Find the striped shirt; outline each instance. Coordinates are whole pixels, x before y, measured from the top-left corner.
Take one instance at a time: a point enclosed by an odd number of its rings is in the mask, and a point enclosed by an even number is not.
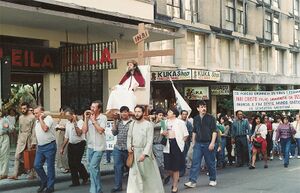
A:
[[[133,120],[123,121],[121,120],[116,122],[116,129],[112,129],[112,134],[115,136],[117,136],[117,140],[115,145],[114,147],[120,150],[127,150],[127,137],[129,126],[132,121]]]
[[[250,127],[249,122],[245,119],[241,120],[235,120],[232,124],[231,133],[231,137],[235,138],[233,137],[248,135],[250,130]]]

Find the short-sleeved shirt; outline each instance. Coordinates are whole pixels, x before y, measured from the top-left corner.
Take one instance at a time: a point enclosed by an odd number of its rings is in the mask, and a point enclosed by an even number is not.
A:
[[[216,121],[214,117],[213,116],[209,114],[205,114],[201,119],[200,115],[198,115],[195,117],[193,122],[194,126],[193,133],[196,133],[196,141],[200,143],[204,143],[211,142],[212,138],[212,134],[217,131]]]
[[[85,140],[84,134],[83,134],[79,136],[77,135],[74,125],[74,123],[72,123],[69,121],[67,122],[65,128],[66,126],[65,138],[69,139],[69,143],[74,144],[80,143],[81,141]],[[82,129],[83,123],[82,119],[81,121],[80,119],[77,123],[78,128],[81,129]]]
[[[54,122],[51,116],[46,116],[44,119],[44,121],[47,127],[49,128],[47,132],[45,132],[42,128],[39,120],[36,120],[35,125],[36,138],[37,138],[38,145],[45,145],[50,143],[56,140],[55,133],[55,127]]]
[[[88,131],[86,136],[87,138],[88,148],[90,148],[94,150],[95,151],[104,151],[106,148],[106,140],[105,133],[100,134],[96,129],[91,120],[89,120],[88,123]],[[107,117],[105,115],[101,114],[96,118],[96,120],[98,124],[101,128],[106,128],[107,121]]]

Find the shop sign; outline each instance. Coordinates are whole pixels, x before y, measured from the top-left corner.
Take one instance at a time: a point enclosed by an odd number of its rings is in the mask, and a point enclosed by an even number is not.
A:
[[[111,53],[116,53],[117,47],[117,43],[114,41],[110,42],[105,42],[89,44],[81,45],[73,45],[62,47],[60,49],[62,69],[63,72],[82,71],[98,70],[109,69],[117,69],[117,64],[116,60],[111,58]]]
[[[142,41],[148,38],[149,37],[149,33],[148,30],[146,30],[142,32],[137,34],[138,35],[133,36],[133,40],[135,44],[137,44]]]
[[[0,44],[0,58],[9,56],[11,59],[11,68],[12,72],[55,72],[59,71],[60,67],[59,58],[59,50],[60,49],[29,46],[25,46],[4,44]]]
[[[173,71],[155,71],[151,73],[151,80],[154,81],[160,81],[173,80],[191,80],[191,70],[175,70]]]
[[[292,90],[270,91],[233,91],[234,112],[235,111],[239,110],[246,111],[267,111],[290,110],[299,110],[300,108],[300,89],[296,89],[298,90]]]
[[[194,80],[198,80],[215,81],[220,81],[220,76],[221,78],[220,72],[215,71],[203,70],[192,70],[192,79]]]
[[[207,87],[185,87],[184,90],[184,94],[185,98],[186,98],[190,100],[209,100],[209,88]]]
[[[230,95],[230,86],[228,85],[213,85],[210,87],[211,93],[211,95]]]

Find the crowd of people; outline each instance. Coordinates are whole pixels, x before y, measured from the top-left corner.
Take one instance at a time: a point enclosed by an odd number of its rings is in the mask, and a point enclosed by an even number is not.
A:
[[[206,103],[200,100],[197,104],[198,115],[190,119],[188,112],[184,110],[180,112],[175,108],[171,108],[166,112],[162,109],[152,109],[149,116],[145,116],[145,107],[137,105],[132,113],[127,106],[122,106],[114,115],[112,133],[117,139],[113,149],[114,173],[114,186],[110,192],[118,192],[123,190],[124,173],[129,170],[127,193],[150,192],[164,193],[163,185],[168,183],[172,178],[172,187],[171,192],[178,192],[179,177],[186,175],[189,168],[189,181],[183,184],[188,188],[195,188],[200,171],[207,171],[210,186],[217,186],[217,168],[224,168],[231,164],[237,167],[248,166],[251,170],[256,168],[256,160],[264,159],[264,169],[268,168],[268,161],[278,158],[283,161],[283,166],[288,167],[289,159],[296,158],[300,159],[300,117],[298,113],[294,119],[288,116],[278,115],[269,117],[264,113],[247,119],[242,111],[236,111],[235,117],[219,114],[215,117],[207,113]],[[19,128],[13,174],[8,177],[8,164],[10,145],[8,134],[12,127],[8,117],[1,114],[0,123],[0,140],[1,144],[0,155],[0,179],[10,178],[15,180],[24,172],[28,173],[30,179],[34,179],[37,174],[41,182],[38,192],[54,192],[55,176],[55,159],[58,167],[63,167],[62,161],[67,159],[67,165],[64,169],[70,170],[72,182],[70,186],[76,186],[90,184],[90,193],[101,193],[103,189],[100,176],[100,163],[106,148],[105,130],[108,118],[102,112],[102,101],[94,101],[80,120],[71,108],[67,108],[62,111],[62,115],[65,119],[61,119],[56,124],[52,117],[46,114],[43,107],[39,106],[32,109],[27,102],[20,105]],[[28,171],[24,170],[23,163],[23,152],[29,149],[37,149],[33,168]],[[132,165],[128,168],[126,164],[129,152],[133,152],[134,157]],[[88,169],[82,163],[82,156],[87,149]],[[44,169],[43,164],[47,162],[47,175]],[[62,141],[59,135],[63,135]]]

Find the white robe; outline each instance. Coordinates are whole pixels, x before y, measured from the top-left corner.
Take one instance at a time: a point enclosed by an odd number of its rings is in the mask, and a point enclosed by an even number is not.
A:
[[[114,89],[111,93],[108,100],[107,106],[107,110],[115,109],[119,110],[122,106],[126,106],[130,109],[129,110],[133,112],[136,105],[136,101],[137,101],[134,91],[139,85],[139,84],[134,77],[135,76],[131,76],[121,85],[116,85]]]

